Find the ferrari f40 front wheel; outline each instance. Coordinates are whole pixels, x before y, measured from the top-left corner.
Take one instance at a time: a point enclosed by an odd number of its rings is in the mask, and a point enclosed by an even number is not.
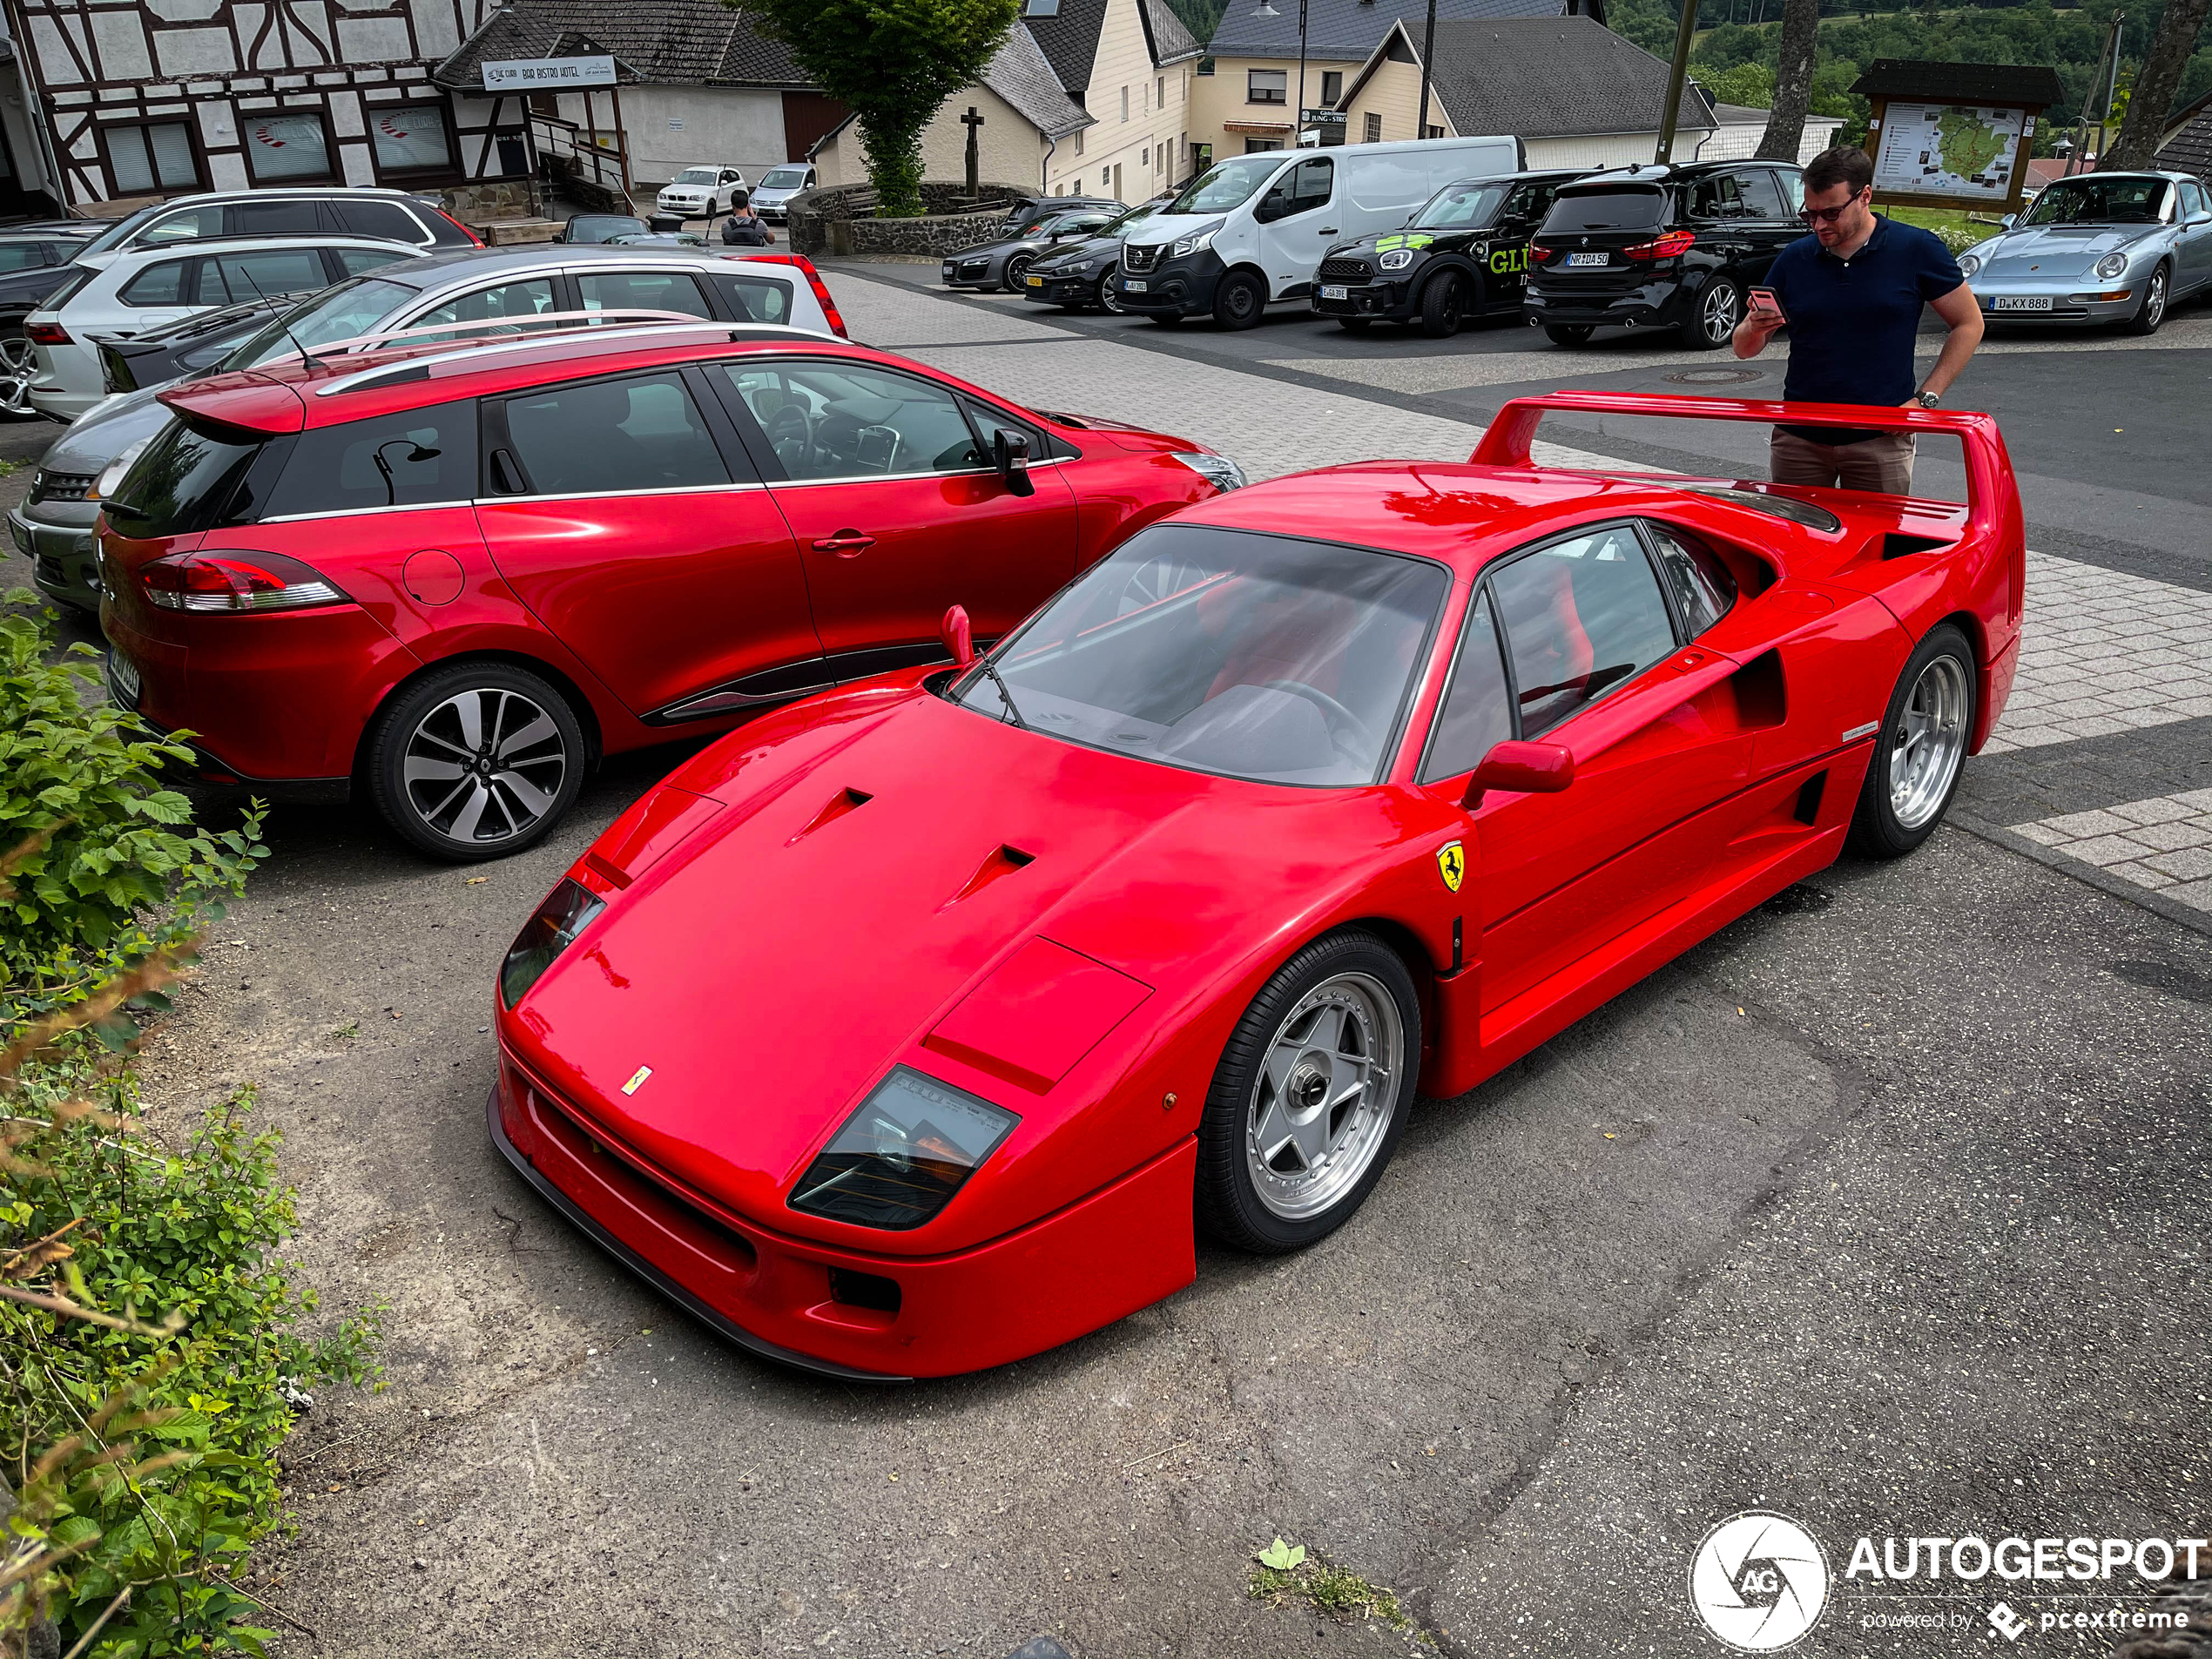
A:
[[[1326,1236],[1359,1208],[1387,1165],[1412,1104],[1421,1048],[1420,1000],[1411,975],[1397,954],[1370,933],[1348,929],[1315,941],[1283,966],[1257,995],[1225,1048],[1200,1125],[1196,1205],[1200,1224],[1223,1243],[1273,1254],[1301,1248]]]
[[[1870,857],[1895,858],[1916,850],[1939,826],[1956,792],[1976,718],[1977,672],[1972,648],[1958,627],[1946,623],[1930,631],[1908,659],[1889,703],[1854,816],[1851,838],[1857,851]]]

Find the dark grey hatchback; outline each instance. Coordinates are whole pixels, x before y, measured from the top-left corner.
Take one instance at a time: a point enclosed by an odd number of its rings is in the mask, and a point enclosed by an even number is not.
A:
[[[941,280],[948,287],[1021,291],[1028,268],[1039,255],[1059,244],[1086,239],[1127,210],[1120,204],[1094,204],[1068,208],[1044,208],[1000,240],[961,251],[943,260]]]
[[[1530,246],[1522,315],[1559,345],[1581,345],[1603,326],[1672,327],[1690,348],[1716,348],[1726,343],[1743,314],[1745,290],[1762,280],[1777,253],[1807,230],[1797,215],[1803,192],[1797,169],[1755,161],[1640,167],[1585,179],[1561,189]]]

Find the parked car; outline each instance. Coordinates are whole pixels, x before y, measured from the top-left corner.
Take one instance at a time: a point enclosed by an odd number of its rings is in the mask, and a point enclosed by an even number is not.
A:
[[[632,216],[596,213],[571,215],[553,239],[555,242],[568,245],[584,245],[607,242],[620,237],[650,233],[650,226],[644,219]]]
[[[100,222],[68,220],[12,226],[0,231],[0,419],[20,420],[37,418],[28,400],[29,384],[35,373],[35,355],[22,333],[23,320],[65,280],[68,266],[80,249],[105,227]]]
[[[482,246],[482,240],[429,199],[395,189],[335,186],[294,186],[198,193],[154,204],[108,224],[77,256],[77,263],[98,263],[125,253],[188,241],[284,236],[347,236],[401,242],[425,250]]]
[[[785,1363],[849,1378],[936,1377],[1017,1360],[1116,1320],[1193,1280],[1196,1227],[1233,1251],[1281,1255],[1326,1238],[1375,1191],[1421,1096],[1453,1098],[1843,851],[1895,859],[1928,840],[2003,707],[2017,661],[2025,566],[2017,487],[1991,416],[1884,409],[1876,425],[1960,437],[1973,481],[1968,505],[1674,477],[1622,477],[1535,468],[1529,441],[1542,411],[1708,416],[1719,401],[1568,393],[1507,403],[1468,464],[1379,462],[1284,477],[1194,507],[1129,539],[964,672],[913,669],[764,719],[688,759],[577,860],[517,937],[499,973],[490,1135],[513,1168],[606,1250],[737,1345]],[[744,1049],[746,1109],[732,1109],[732,1054]],[[1409,1242],[1377,1234],[1352,1246],[1390,1258]]]
[[[813,690],[938,657],[939,618],[956,601],[993,637],[1150,519],[1241,481],[1232,463],[1179,439],[1029,412],[921,365],[819,334],[716,320],[287,360],[168,388],[160,400],[176,415],[103,496],[101,612],[114,695],[163,729],[189,728],[205,775],[268,794],[345,799],[357,782],[395,830],[425,853],[459,860],[502,855],[533,845],[565,813],[596,758],[718,727]]]
[[[1015,198],[1002,219],[997,235],[1001,238],[1014,234],[1028,221],[1049,212],[1064,212],[1088,207],[1102,207],[1113,212],[1123,211],[1125,205],[1112,198],[1076,193],[1063,195],[1026,195]]]
[[[1121,245],[1132,229],[1159,212],[1172,197],[1171,192],[1128,210],[1072,245],[1064,243],[1040,253],[1030,266],[1019,289],[1025,299],[1073,311],[1096,305],[1117,315],[1122,307],[1108,282],[1118,261]]]
[[[1339,239],[1396,228],[1439,189],[1458,179],[1509,176],[1523,166],[1518,138],[1479,137],[1372,144],[1318,151],[1257,152],[1213,165],[1124,242],[1115,287],[1122,306],[1171,325],[1188,316],[1209,313],[1224,329],[1256,327],[1270,301],[1306,299],[1325,249]]]
[[[784,223],[787,217],[787,204],[792,196],[817,186],[817,170],[808,163],[792,163],[769,168],[751,192],[751,209],[758,217],[773,223]]]
[[[2155,333],[2173,304],[2212,287],[2212,192],[2193,176],[2177,172],[2101,172],[2054,180],[2002,233],[1973,246],[1959,260],[1985,314],[1993,322],[2078,326],[2113,322],[2137,335]]]
[[[1520,172],[1501,178],[1458,180],[1433,196],[1403,227],[1329,247],[1318,268],[1312,301],[1316,315],[1333,319],[1348,332],[1359,332],[1377,320],[1418,325],[1428,338],[1450,337],[1469,318],[1518,310],[1526,279],[1527,246],[1560,187],[1588,170]]]
[[[34,585],[49,602],[84,615],[96,612],[99,591],[94,531],[99,510],[101,481],[114,482],[113,464],[131,456],[172,417],[156,400],[156,391],[174,381],[242,365],[238,348],[300,303],[288,296],[198,314],[132,339],[104,341],[99,350],[106,396],[71,423],[42,455],[25,499],[8,513],[9,535],[17,550],[32,562]]]
[[[1047,210],[1023,223],[1015,233],[996,241],[965,249],[946,258],[941,266],[941,280],[945,287],[993,291],[1001,288],[1019,292],[1029,265],[1041,253],[1069,240],[1087,239],[1128,210],[1117,204],[1110,207],[1095,206],[1063,211]]]
[[[98,347],[105,338],[125,338],[209,310],[251,299],[319,291],[347,278],[425,255],[420,246],[356,238],[287,237],[239,239],[202,249],[143,246],[95,265],[81,265],[24,322],[25,334],[36,354],[36,372],[29,388],[29,402],[41,414],[66,422],[105,396]]]
[[[1802,201],[1802,175],[1794,168],[1754,162],[1717,162],[1675,166],[1648,166],[1588,178],[1559,191],[1530,249],[1522,315],[1557,345],[1584,345],[1598,327],[1670,327],[1693,350],[1725,345],[1743,316],[1746,289],[1760,282],[1779,251],[1807,233],[1797,212]]]
[[[658,192],[655,199],[656,212],[682,219],[709,217],[730,211],[732,194],[745,188],[745,180],[740,170],[728,164],[704,164],[687,166]]]
[[[788,324],[834,338],[843,323],[811,261],[789,255],[698,258],[685,251],[602,246],[554,252],[541,246],[430,257],[344,284],[266,317],[215,363],[192,363],[192,374],[233,373],[298,357],[303,348],[323,359],[352,357],[421,327],[418,342],[447,344],[536,330],[597,326],[606,312],[679,311],[732,324]],[[107,399],[84,414],[46,454],[30,499],[10,516],[10,533],[18,549],[33,556],[35,585],[57,604],[82,610],[97,608],[100,590],[91,536],[102,489],[122,475],[111,469],[168,421],[168,410],[153,398],[160,386],[146,381],[146,388]],[[135,342],[114,342],[103,351],[127,352]]]
[[[609,245],[623,246],[662,246],[701,248],[710,246],[709,239],[698,233],[677,231],[649,231],[642,233],[619,234],[604,239]]]

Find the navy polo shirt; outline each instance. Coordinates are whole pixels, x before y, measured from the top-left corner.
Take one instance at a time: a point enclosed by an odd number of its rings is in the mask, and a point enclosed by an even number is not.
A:
[[[1871,236],[1849,260],[1838,258],[1810,233],[1791,243],[1774,260],[1764,285],[1774,291],[1789,321],[1791,349],[1784,390],[1784,400],[1898,407],[1917,389],[1912,349],[1923,305],[1956,289],[1966,279],[1950,252],[1933,233],[1876,215]],[[1864,440],[1876,434],[1840,428],[1786,427],[1782,429],[1830,446]]]

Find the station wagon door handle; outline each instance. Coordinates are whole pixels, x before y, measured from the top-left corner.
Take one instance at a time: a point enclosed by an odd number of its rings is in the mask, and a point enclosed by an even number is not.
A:
[[[1332,236],[1339,233],[1338,227],[1320,227],[1318,234]]]
[[[833,553],[847,557],[855,556],[874,544],[876,538],[847,528],[830,536],[815,540],[812,545],[815,550]]]

